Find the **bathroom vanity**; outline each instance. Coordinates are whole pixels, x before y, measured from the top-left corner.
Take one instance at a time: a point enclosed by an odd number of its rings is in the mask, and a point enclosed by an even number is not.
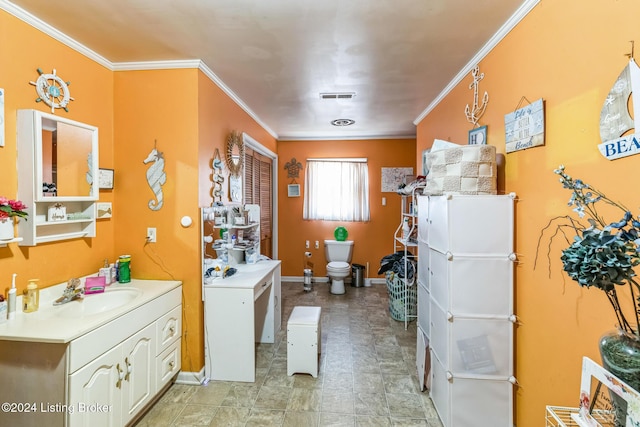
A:
[[[210,282],[204,284],[205,340],[205,373],[208,378],[214,380],[255,382],[255,342],[274,343],[281,326],[281,262],[274,260],[264,260],[254,264],[236,264],[237,271],[234,275],[226,278],[217,278]]]
[[[0,426],[124,426],[131,422],[167,387],[180,370],[181,354],[182,286],[180,281],[134,280],[125,285],[111,284],[104,293],[87,295],[82,299],[53,307],[53,301],[61,295],[65,284],[42,289],[40,296],[40,309],[32,313],[16,312],[16,318],[0,325],[0,401],[3,405],[0,415]]]

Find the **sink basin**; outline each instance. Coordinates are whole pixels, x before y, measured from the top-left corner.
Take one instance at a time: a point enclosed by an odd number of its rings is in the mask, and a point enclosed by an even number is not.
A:
[[[89,316],[99,314],[121,307],[131,302],[142,294],[141,290],[134,288],[110,289],[103,293],[86,295],[81,299],[75,300],[63,305],[56,316],[70,318]]]

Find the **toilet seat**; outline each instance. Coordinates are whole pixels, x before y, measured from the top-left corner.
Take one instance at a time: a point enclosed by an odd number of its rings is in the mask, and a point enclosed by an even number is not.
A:
[[[327,270],[332,270],[337,271],[348,270],[350,267],[349,263],[339,261],[335,261],[327,264]]]

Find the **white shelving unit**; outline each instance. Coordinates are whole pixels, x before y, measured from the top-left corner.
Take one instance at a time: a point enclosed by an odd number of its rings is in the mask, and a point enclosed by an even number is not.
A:
[[[239,206],[234,204],[215,207],[207,207],[201,208],[201,221],[200,228],[202,235],[202,245],[201,249],[202,259],[202,272],[203,280],[206,271],[209,267],[206,260],[216,258],[216,249],[222,249],[222,244],[224,244],[226,251],[246,252],[247,249],[252,248],[259,257],[260,251],[260,209],[259,205],[247,204],[243,206],[244,210],[248,212],[248,216],[243,224],[235,223],[233,219],[229,220],[228,211]],[[238,238],[235,245],[231,246],[231,236],[238,236],[240,231],[243,234],[242,239],[244,243],[238,242]],[[221,236],[223,230],[227,230],[229,234],[229,238],[226,243],[220,242]],[[225,214],[221,217],[216,217],[216,212]],[[232,258],[230,253],[229,259]]]
[[[96,177],[98,172],[98,131],[96,127],[39,111],[33,110],[18,110],[17,122],[18,180],[18,199],[27,205],[28,218],[18,220],[18,234],[21,239],[19,246],[34,246],[42,243],[79,238],[96,237],[96,205],[99,191]],[[55,168],[58,191],[54,196],[43,192],[45,170],[50,172]],[[48,209],[57,205],[62,206],[66,209],[66,219],[53,221],[48,220]],[[55,150],[57,161],[53,164],[52,155]]]
[[[10,240],[0,240],[0,247],[6,247],[8,244],[13,243],[20,242],[24,239],[20,237],[17,237]]]
[[[404,251],[404,268],[405,274],[403,295],[404,317],[405,329],[407,329],[408,322],[412,319],[417,318],[417,314],[410,314],[410,303],[411,299],[410,294],[412,287],[416,286],[418,279],[418,272],[416,268],[411,279],[407,279],[410,260],[417,261],[418,240],[414,236],[418,227],[418,201],[417,197],[424,191],[424,185],[417,185],[412,190],[410,194],[402,195],[400,223],[394,234],[394,253],[400,251]],[[403,236],[403,225],[406,219],[410,224],[408,237]]]
[[[429,371],[429,389],[435,407],[445,427],[463,427],[473,425],[509,427],[513,425],[514,350],[513,341],[515,317],[513,312],[514,230],[514,214],[515,194],[503,196],[468,196],[456,195],[420,197],[418,203],[419,244],[420,250],[418,308],[417,369],[421,372]]]

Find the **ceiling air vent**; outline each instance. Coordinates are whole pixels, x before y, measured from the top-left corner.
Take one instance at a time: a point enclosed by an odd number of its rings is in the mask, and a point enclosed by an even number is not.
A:
[[[336,119],[330,122],[334,126],[349,126],[354,124],[356,122],[352,119]]]
[[[320,98],[323,99],[352,99],[356,96],[355,92],[332,92],[330,93],[320,93]]]

